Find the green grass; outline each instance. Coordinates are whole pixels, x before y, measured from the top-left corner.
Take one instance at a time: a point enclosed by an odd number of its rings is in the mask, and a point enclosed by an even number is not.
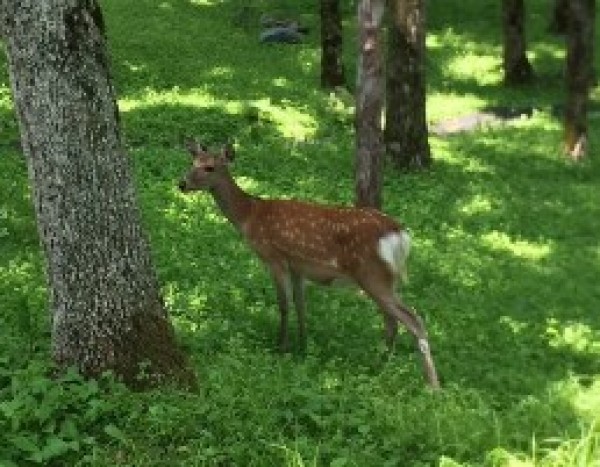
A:
[[[404,332],[393,356],[384,356],[381,320],[373,304],[350,289],[308,289],[309,344],[306,354],[277,355],[275,343],[278,317],[273,290],[266,272],[206,196],[184,197],[175,184],[190,162],[181,145],[183,136],[194,135],[213,145],[234,139],[239,147],[235,172],[243,186],[255,194],[342,203],[352,202],[352,110],[337,98],[319,90],[318,8],[310,1],[104,0],[115,82],[119,96],[125,141],[133,162],[145,224],[151,238],[154,261],[178,336],[197,366],[201,388],[196,395],[167,390],[134,395],[113,382],[85,383],[72,374],[57,383],[44,376],[50,338],[43,270],[24,161],[14,144],[19,135],[12,108],[4,55],[0,56],[0,315],[0,464],[112,465],[465,466],[600,466],[600,239],[600,127],[597,115],[590,115],[590,159],[579,166],[569,163],[560,153],[562,129],[548,110],[563,99],[563,44],[545,34],[548,4],[540,0],[528,2],[530,51],[539,82],[523,89],[505,89],[501,83],[501,43],[498,1],[429,2],[428,113],[432,121],[465,114],[487,105],[531,105],[539,109],[532,119],[507,126],[431,140],[435,163],[430,171],[416,174],[386,173],[385,210],[411,227],[415,243],[404,298],[425,317],[444,390],[436,395],[425,389],[420,362],[410,338]],[[296,46],[260,46],[256,23],[262,11],[272,11],[300,18],[312,28],[309,43]],[[354,76],[355,25],[348,5],[345,19],[347,76]]]

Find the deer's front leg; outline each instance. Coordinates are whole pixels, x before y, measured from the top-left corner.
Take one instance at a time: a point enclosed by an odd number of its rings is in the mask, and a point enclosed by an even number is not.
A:
[[[388,342],[393,342],[392,335],[396,333],[396,327],[392,323],[393,319],[405,326],[410,333],[416,338],[418,347],[423,359],[424,367],[427,379],[432,388],[439,389],[440,385],[430,349],[426,329],[421,318],[407,307],[397,298],[393,289],[393,283],[383,280],[386,279],[372,275],[359,284],[368,295],[378,304],[385,316],[386,331]]]
[[[280,314],[279,345],[280,352],[285,352],[289,350],[288,325],[288,320],[289,308],[292,297],[292,289],[290,275],[284,266],[271,265],[271,272],[276,289],[278,306]]]
[[[298,329],[298,335],[301,347],[305,349],[306,347],[306,335],[305,312],[304,285],[304,278],[296,272],[292,272],[291,277],[293,292],[293,297],[297,315]]]

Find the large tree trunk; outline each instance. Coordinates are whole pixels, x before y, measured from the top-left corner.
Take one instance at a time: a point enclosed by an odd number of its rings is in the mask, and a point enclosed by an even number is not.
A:
[[[569,4],[568,19],[566,80],[567,84],[567,99],[565,111],[565,152],[575,160],[579,160],[585,156],[587,148],[587,112],[589,93],[593,80],[593,67],[595,24],[595,0],[570,0]]]
[[[533,78],[533,70],[526,55],[526,42],[524,21],[525,15],[524,0],[502,0],[504,44],[503,63],[505,85],[515,85],[527,83]]]
[[[384,11],[384,0],[358,0],[359,51],[357,81],[355,126],[356,130],[356,159],[355,174],[356,206],[364,206],[381,207],[382,201],[383,154],[384,152],[381,120],[384,98],[384,86],[381,25]]]
[[[386,104],[385,137],[387,151],[396,167],[401,169],[424,168],[430,165],[431,160],[426,117],[425,52],[425,0],[388,0],[389,21],[386,78]]]
[[[345,84],[342,48],[342,24],[339,4],[339,0],[320,0],[321,30],[321,44],[322,48],[321,67],[321,86],[327,88],[331,88]]]
[[[185,358],[176,345],[172,328],[166,315],[151,262],[149,248],[142,230],[127,156],[123,152],[118,124],[118,112],[110,76],[102,13],[96,0],[0,0],[0,22],[4,22],[13,95],[20,124],[23,148],[27,160],[39,233],[46,258],[52,320],[52,354],[59,368],[74,367],[87,376],[95,376],[106,370],[112,370],[128,384],[134,386],[152,385],[167,379],[187,384],[194,380]],[[145,379],[138,379],[142,365]]]

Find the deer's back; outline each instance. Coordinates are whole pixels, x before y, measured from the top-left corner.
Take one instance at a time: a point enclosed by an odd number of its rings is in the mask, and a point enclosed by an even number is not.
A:
[[[367,260],[378,256],[378,241],[389,233],[401,231],[402,226],[389,217],[374,209],[366,208],[337,207],[318,205],[290,200],[258,200],[255,205],[247,226],[247,232],[250,242],[262,256],[271,257],[279,256],[303,264],[307,267],[335,267],[351,273]]]

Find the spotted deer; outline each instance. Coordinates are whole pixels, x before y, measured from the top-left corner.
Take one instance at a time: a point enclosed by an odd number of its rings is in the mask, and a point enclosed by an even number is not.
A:
[[[438,388],[439,383],[424,324],[420,317],[401,302],[395,292],[397,280],[406,277],[406,262],[410,245],[410,237],[406,229],[389,217],[372,208],[334,207],[292,200],[262,199],[248,194],[237,185],[228,168],[234,157],[233,147],[227,145],[217,155],[194,142],[187,142],[187,148],[193,157],[192,167],[178,185],[183,193],[201,190],[209,192],[224,215],[236,228],[268,268],[275,284],[280,315],[279,346],[284,352],[288,347],[288,310],[293,300],[297,314],[299,339],[306,342],[304,286],[305,278],[325,286],[340,282],[354,283],[373,299],[383,314],[386,340],[389,347],[393,346],[399,321],[414,335],[423,360],[426,376],[431,387]]]

